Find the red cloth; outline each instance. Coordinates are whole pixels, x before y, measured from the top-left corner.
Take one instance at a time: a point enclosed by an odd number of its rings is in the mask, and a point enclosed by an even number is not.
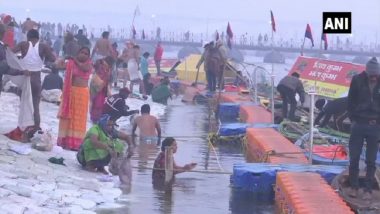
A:
[[[271,19],[272,31],[275,32],[276,32],[276,28],[274,16],[272,10],[270,11],[271,15]]]
[[[346,160],[348,159],[348,155],[346,150],[344,146],[340,145],[332,145],[328,146],[320,145],[314,145],[313,148],[313,153],[315,153],[315,154],[328,159]]]
[[[307,24],[305,33],[305,37],[310,39],[312,44],[312,47],[314,47],[314,42],[312,34],[311,28],[309,24]]]
[[[161,61],[164,49],[163,51],[163,49],[161,45],[158,45],[155,50],[154,59],[156,61]]]
[[[13,27],[8,27],[5,33],[3,38],[3,42],[9,47],[12,49],[13,49],[15,45],[14,38],[14,32]]]
[[[4,134],[4,135],[13,140],[21,142],[23,139],[23,133],[19,127],[17,127],[17,128],[13,130],[8,133]]]
[[[3,17],[2,20],[5,25],[7,25],[12,21],[12,17],[9,15],[7,15]]]

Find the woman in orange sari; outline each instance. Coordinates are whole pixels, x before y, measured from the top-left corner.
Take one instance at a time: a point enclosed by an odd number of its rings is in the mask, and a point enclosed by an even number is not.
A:
[[[90,59],[90,49],[86,47],[82,47],[79,51],[76,57],[68,61],[66,65],[66,70],[61,104],[59,114],[58,112],[59,122],[58,145],[67,150],[78,150],[83,141],[86,131],[87,117],[89,102],[89,96],[88,81],[93,69],[91,60]]]

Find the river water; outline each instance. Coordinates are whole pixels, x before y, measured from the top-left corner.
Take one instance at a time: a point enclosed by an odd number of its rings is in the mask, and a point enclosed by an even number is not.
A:
[[[237,214],[267,214],[275,212],[273,203],[267,204],[257,200],[254,196],[249,193],[233,189],[230,185],[230,174],[209,174],[190,172],[178,174],[171,190],[166,192],[153,188],[151,176],[152,170],[142,168],[151,168],[160,149],[153,145],[139,145],[132,159],[133,171],[132,187],[130,191],[123,196],[123,208],[98,212],[100,213],[131,214],[159,213],[166,214],[176,213],[187,214],[199,213],[218,214],[230,213]],[[215,151],[208,146],[207,137],[209,130],[208,106],[185,104],[181,102],[180,97],[170,101],[164,115],[160,117],[160,121],[164,136],[174,136],[178,145],[178,150],[174,157],[177,164],[183,165],[193,161],[198,164],[195,170],[210,170],[232,172],[234,163],[245,163],[245,159],[241,149],[228,146],[215,146]],[[289,58],[284,65],[274,65],[275,83],[286,75],[294,62],[296,58]],[[262,62],[262,57],[254,56],[253,52],[247,52],[245,61],[251,63],[265,67],[270,73],[273,66]],[[243,75],[252,73],[253,67],[247,66],[242,69]],[[165,52],[167,58],[175,58],[177,51]],[[263,72],[265,79],[269,81],[269,73]]]
[[[176,213],[186,214],[203,213],[213,214],[230,213],[248,214],[265,213],[274,213],[273,204],[264,204],[257,201],[248,194],[233,190],[230,186],[230,175],[226,174],[208,174],[192,172],[188,172],[176,175],[176,179],[171,191],[167,191],[157,190],[153,188],[150,169],[140,169],[143,167],[152,167],[155,159],[159,151],[155,145],[150,146],[146,146],[139,145],[132,160],[132,165],[141,167],[139,168],[133,168],[133,178],[131,190],[123,197],[125,206],[119,209],[110,211],[102,211],[98,213],[127,213],[134,214],[157,213],[167,214]],[[160,120],[163,132],[163,136],[171,136],[175,137],[178,145],[178,152],[173,156],[178,165],[183,165],[190,162],[194,162],[198,163],[196,170],[215,170],[228,172],[232,172],[233,164],[245,162],[244,157],[240,149],[233,149],[226,147],[216,147],[215,152],[209,148],[206,136],[208,133],[208,109],[206,106],[194,105],[189,105],[181,103],[180,98],[175,98],[169,105],[164,115]]]

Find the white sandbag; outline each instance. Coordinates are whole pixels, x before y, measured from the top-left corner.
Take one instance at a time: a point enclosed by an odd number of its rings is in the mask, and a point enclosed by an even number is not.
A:
[[[53,89],[51,90],[42,90],[41,93],[42,99],[49,102],[60,102],[61,100],[62,91],[59,89]]]
[[[31,137],[32,147],[40,151],[51,151],[53,147],[53,138],[51,132],[51,130],[48,130],[41,133],[39,132],[35,133],[32,139]]]

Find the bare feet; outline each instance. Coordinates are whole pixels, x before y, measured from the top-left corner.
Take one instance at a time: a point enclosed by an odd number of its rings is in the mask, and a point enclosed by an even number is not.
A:
[[[97,172],[102,173],[106,175],[109,175],[109,172],[103,167],[99,167],[101,168],[97,168]]]

